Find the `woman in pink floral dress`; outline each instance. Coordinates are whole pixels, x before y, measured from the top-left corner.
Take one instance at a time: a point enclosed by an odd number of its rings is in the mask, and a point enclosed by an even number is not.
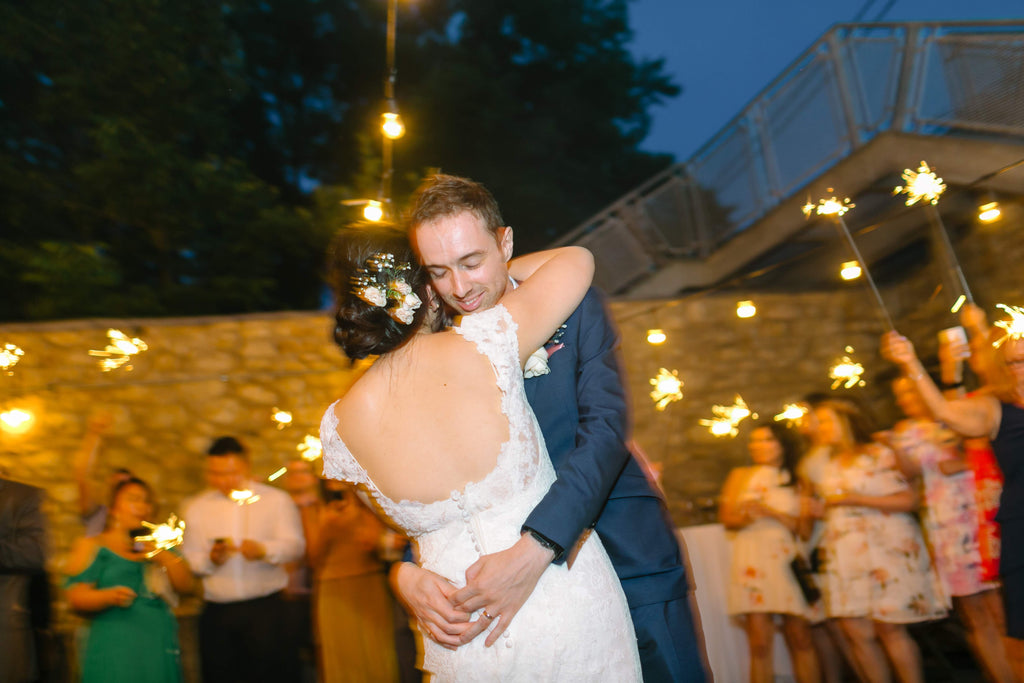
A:
[[[901,377],[892,383],[898,404],[909,419],[901,421],[893,430],[892,443],[897,452],[900,469],[910,478],[921,477],[925,499],[923,519],[926,535],[935,567],[947,596],[951,597],[967,632],[968,640],[980,663],[995,681],[1011,681],[1014,676],[1002,642],[1005,635],[1005,620],[997,584],[983,578],[983,560],[979,540],[980,518],[976,503],[975,477],[959,453],[956,435],[941,424],[932,420],[926,406],[909,378]]]
[[[945,616],[944,600],[916,519],[910,514],[917,506],[917,495],[897,468],[892,450],[871,442],[871,430],[862,411],[849,400],[830,400],[818,407],[815,412],[825,439],[834,446],[833,455],[824,471],[821,488],[826,504],[824,540],[825,568],[822,578],[827,617],[837,619],[865,676],[872,681],[887,681],[891,679],[886,653],[900,680],[909,683],[923,680],[921,657],[916,644],[906,629],[906,624],[937,619]]]
[[[727,611],[741,620],[747,634],[750,653],[750,682],[769,683],[773,680],[772,650],[776,616],[780,617],[797,683],[812,683],[820,680],[820,670],[807,619],[809,608],[789,565],[799,550],[796,538],[800,509],[792,467],[797,455],[796,439],[777,423],[758,424],[750,433],[749,450],[754,466],[734,468],[724,484],[719,512],[722,523],[733,532],[731,572]]]

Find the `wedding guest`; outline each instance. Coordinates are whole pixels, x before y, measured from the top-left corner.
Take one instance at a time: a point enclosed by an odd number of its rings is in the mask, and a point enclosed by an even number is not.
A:
[[[323,480],[322,485],[323,504],[303,509],[309,560],[315,572],[315,616],[319,646],[320,673],[324,683],[394,683],[399,677],[394,638],[394,604],[388,585],[385,563],[380,559],[379,549],[386,528],[356,495],[354,487],[336,480]]]
[[[859,664],[859,670],[869,681],[886,681],[891,678],[886,654],[901,681],[915,683],[924,680],[920,650],[906,629],[907,624],[941,618],[945,614],[941,588],[934,573],[918,524],[912,514],[918,504],[916,493],[898,469],[891,449],[872,441],[872,430],[864,412],[850,400],[834,399],[821,404],[815,411],[825,443],[832,447],[832,455],[823,474],[821,488],[825,497],[825,571],[821,575],[827,616],[838,620]]]
[[[41,489],[0,477],[0,681],[12,683],[27,683],[38,679],[39,673],[29,602],[30,585],[35,577],[43,576],[46,553],[46,523],[41,508],[43,493]]]
[[[1000,599],[996,584],[982,578],[982,562],[978,539],[979,526],[973,472],[967,469],[959,453],[956,435],[933,420],[910,379],[903,376],[892,383],[897,402],[907,418],[896,425],[891,436],[900,468],[910,478],[921,478],[924,497],[923,522],[934,565],[946,595],[951,598],[967,631],[967,638],[980,662],[994,681],[1012,681],[1013,674],[1003,646],[999,618],[993,614],[993,604],[997,610]]]
[[[820,548],[825,529],[823,514],[821,484],[825,468],[830,459],[832,448],[826,441],[815,414],[815,409],[829,398],[826,393],[810,393],[799,404],[805,412],[796,422],[796,426],[804,441],[803,452],[796,467],[799,489],[804,505],[801,510],[811,524],[810,537],[805,544],[805,549],[811,565],[816,574],[821,571]],[[811,606],[808,615],[812,638],[821,668],[823,680],[827,683],[842,683],[846,673],[844,663],[855,671],[859,671],[858,662],[838,623],[826,617],[824,601],[820,600]],[[865,680],[864,675],[857,673],[859,680]]]
[[[186,524],[184,553],[196,574],[202,578],[205,606],[198,622],[203,680],[220,682],[265,680],[296,681],[300,670],[293,648],[282,645],[279,626],[287,618],[283,592],[289,581],[284,565],[300,558],[305,548],[299,513],[286,492],[251,479],[247,450],[237,439],[227,436],[216,439],[209,449],[206,464],[207,489],[186,502],[184,517]]]
[[[113,424],[113,417],[109,412],[100,411],[90,415],[87,421],[86,433],[74,458],[73,470],[78,492],[79,515],[85,528],[85,536],[94,536],[104,532],[109,507],[102,502],[119,484],[133,476],[131,471],[122,467],[115,468],[107,478],[106,489],[100,496],[96,494],[92,480],[93,471],[104,438]]]
[[[800,507],[793,468],[797,458],[798,444],[786,428],[777,423],[763,423],[754,427],[750,434],[748,447],[753,466],[733,468],[724,485],[719,513],[723,524],[733,532],[728,614],[740,617],[747,635],[750,654],[750,682],[769,683],[774,680],[772,649],[776,619],[780,619],[798,683],[808,683],[822,679],[807,620],[809,606],[790,565],[793,558],[802,552],[797,534],[800,517]]]
[[[890,332],[883,339],[882,354],[899,366],[905,375],[910,378],[933,416],[961,434],[968,436],[989,436],[998,462],[1005,478],[997,519],[1000,524],[1003,541],[1001,545],[1000,570],[1011,663],[1018,678],[1024,680],[1024,470],[1022,466],[1024,450],[1024,340],[999,329],[993,331],[998,350],[988,355],[989,369],[985,393],[961,399],[947,400],[925,371],[910,342],[897,332]]]
[[[133,537],[153,511],[153,496],[149,485],[137,478],[131,478],[116,487],[110,503],[106,529],[97,536],[80,538],[73,546],[66,567],[67,602],[71,608],[89,617],[89,628],[80,657],[81,679],[84,683],[173,683],[182,680],[177,623],[168,601],[192,590],[192,577],[188,565],[176,551],[161,550],[148,557],[155,549],[150,542],[139,544]]]

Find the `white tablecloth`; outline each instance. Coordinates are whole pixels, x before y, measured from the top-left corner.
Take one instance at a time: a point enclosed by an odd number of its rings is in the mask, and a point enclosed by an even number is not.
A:
[[[731,547],[724,528],[720,523],[680,528],[678,532],[687,554],[691,581],[696,601],[707,654],[714,681],[718,683],[742,683],[749,680],[749,651],[744,630],[727,615],[727,587],[730,573]],[[773,651],[775,681],[793,681],[789,655],[781,633],[777,631]]]

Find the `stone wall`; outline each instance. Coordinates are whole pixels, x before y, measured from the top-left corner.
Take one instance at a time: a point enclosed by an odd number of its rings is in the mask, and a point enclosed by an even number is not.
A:
[[[153,484],[161,500],[163,514],[179,510],[182,499],[202,487],[202,455],[214,436],[236,434],[251,447],[254,473],[264,478],[296,454],[296,446],[306,434],[316,434],[322,412],[359,374],[328,339],[329,321],[321,312],[299,312],[193,319],[95,320],[0,326],[0,343],[15,343],[26,351],[12,376],[0,376],[0,411],[18,405],[33,410],[37,421],[22,435],[0,431],[0,467],[13,477],[46,488],[57,559],[79,533],[71,466],[90,412],[99,408],[114,413],[115,425],[100,454],[96,488],[112,467],[127,466]],[[624,363],[632,398],[635,442],[664,469],[663,482],[674,519],[681,524],[711,519],[714,501],[729,468],[746,461],[744,439],[715,439],[697,421],[711,416],[711,404],[728,404],[739,392],[754,410],[768,416],[810,391],[829,391],[828,369],[849,344],[866,370],[867,386],[849,391],[864,397],[885,424],[896,418],[884,377],[892,370],[876,355],[882,324],[862,281],[828,292],[764,292],[754,286],[667,301],[613,302],[612,311],[622,330]],[[1024,304],[1024,286],[1017,267],[1024,250],[1016,225],[1004,224],[970,232],[955,242],[976,297],[993,315],[995,302]],[[933,296],[940,276],[935,264],[926,259],[883,292],[898,327],[918,343],[923,356],[934,353],[936,330],[955,324],[945,295]],[[108,326],[145,340],[150,349],[137,357],[132,371],[101,372],[87,350],[104,347]],[[649,382],[660,366],[677,370],[684,381],[684,400],[654,411]],[[736,300],[754,299],[759,315],[743,321],[735,316]],[[269,417],[274,406],[294,413],[294,424],[280,431]],[[647,328],[662,327],[670,338],[656,348],[645,342]]]

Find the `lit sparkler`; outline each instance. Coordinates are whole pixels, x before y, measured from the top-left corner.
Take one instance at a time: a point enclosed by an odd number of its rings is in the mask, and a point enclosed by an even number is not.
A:
[[[299,452],[303,460],[312,462],[321,456],[323,451],[321,440],[317,437],[307,434],[302,441],[296,448]]]
[[[827,199],[821,199],[817,205],[813,204],[810,200],[801,209],[808,220],[812,215],[827,216],[834,220],[850,251],[855,260],[861,265],[863,274],[873,294],[887,328],[891,331],[895,329],[891,318],[875,282],[844,220],[843,215],[856,206],[847,197],[840,201],[837,197],[833,196]],[[827,192],[833,192],[832,188],[828,188]]]
[[[167,521],[161,524],[154,524],[142,520],[142,525],[151,532],[146,535],[134,537],[136,541],[154,543],[154,549],[146,553],[145,557],[151,558],[161,551],[168,550],[182,544],[184,538],[185,520],[179,520],[175,514],[171,514]]]
[[[703,425],[708,427],[711,434],[717,437],[735,437],[738,433],[737,426],[730,419],[723,417],[717,417],[710,419],[703,419],[699,420],[699,424]]]
[[[13,374],[12,368],[19,362],[24,353],[22,349],[16,345],[11,343],[5,343],[2,349],[0,349],[0,371],[6,372],[9,376]]]
[[[134,369],[129,363],[132,357],[149,348],[144,341],[138,338],[130,338],[119,330],[111,328],[107,330],[108,343],[103,350],[90,350],[88,355],[102,359],[98,362],[102,371],[107,372],[125,366],[128,371]]]
[[[1008,306],[1004,304],[996,304],[997,308],[1001,308],[1010,315],[1010,320],[996,321],[995,325],[1005,330],[1004,336],[992,344],[995,348],[999,348],[1008,340],[1012,340],[1016,341],[1024,338],[1024,308],[1016,306]]]
[[[260,496],[256,494],[251,490],[247,489],[237,489],[231,491],[229,495],[232,501],[241,506],[249,505],[260,500]]]
[[[906,206],[912,206],[920,201],[933,205],[937,204],[942,194],[947,189],[941,178],[931,169],[925,161],[922,161],[916,172],[908,168],[903,171],[902,177],[905,185],[894,187],[893,195],[902,193],[907,195]]]
[[[832,366],[829,371],[829,378],[833,380],[831,387],[832,391],[836,389],[841,385],[848,389],[858,386],[864,386],[865,382],[862,379],[864,369],[862,365],[856,362],[848,355],[854,352],[852,347],[845,347],[846,354]]]
[[[671,403],[682,399],[683,395],[681,390],[683,385],[683,380],[679,379],[677,370],[670,371],[665,368],[660,368],[656,377],[649,380],[654,389],[650,393],[651,398],[655,401],[655,406],[657,410],[662,411]]]
[[[282,467],[277,470],[268,476],[267,480],[271,482],[275,481],[286,473],[287,473],[287,467]]]
[[[717,418],[721,418],[729,420],[733,425],[737,425],[745,419],[752,416],[751,411],[741,396],[737,394],[733,405],[728,406],[716,405],[712,405],[712,411]],[[752,417],[757,418],[756,413]]]
[[[774,421],[784,421],[793,422],[799,420],[805,416],[809,411],[808,406],[792,403],[790,404],[785,404],[782,412],[774,416]]]
[[[921,201],[926,207],[935,242],[939,245],[939,252],[945,267],[944,273],[948,275],[947,286],[955,296],[958,286],[969,303],[973,303],[973,298],[936,205],[947,187],[924,160],[916,173],[910,169],[905,169],[902,176],[906,185],[894,187],[894,194],[906,193],[906,206],[912,206]]]

